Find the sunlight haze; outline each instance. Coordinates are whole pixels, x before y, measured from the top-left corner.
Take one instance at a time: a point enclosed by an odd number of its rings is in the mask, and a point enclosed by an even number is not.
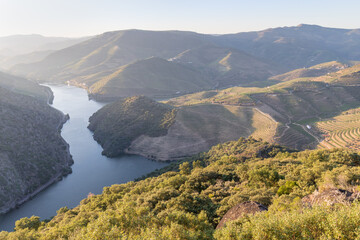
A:
[[[231,0],[218,1],[214,0],[199,0],[195,1],[187,0],[180,1],[166,0],[106,0],[102,1],[90,0],[34,0],[30,1],[22,0],[0,0],[0,36],[4,36],[16,34],[39,34],[50,36],[76,37],[94,35],[108,31],[127,29],[162,30],[183,30],[214,34],[230,33],[262,30],[267,28],[283,26],[295,26],[302,23],[319,25],[328,27],[349,28],[359,28],[360,17],[357,11],[360,7],[359,1],[352,0],[338,1],[331,0],[303,1],[294,0],[290,1],[281,0],[271,1],[261,0],[257,1]]]

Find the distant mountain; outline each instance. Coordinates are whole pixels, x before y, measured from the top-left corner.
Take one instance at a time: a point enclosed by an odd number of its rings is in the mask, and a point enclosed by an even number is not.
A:
[[[202,84],[193,89],[194,92],[200,88],[246,84],[259,81],[266,81],[268,77],[279,73],[278,67],[255,58],[241,51],[217,46],[212,40],[213,36],[181,31],[154,31],[126,30],[122,31],[104,33],[89,40],[65,49],[54,52],[38,63],[16,65],[10,70],[14,73],[42,81],[62,82],[69,81],[95,91],[104,85],[104,79],[111,79],[113,89],[120,89],[118,97],[122,96],[126,89],[133,88],[131,81],[127,81],[128,85],[124,83],[122,69],[134,69],[133,73],[136,73],[135,68],[140,66],[141,61],[153,57],[158,58],[157,62],[160,63],[159,58],[169,60],[174,63],[162,61],[163,67],[152,69],[152,73],[141,81],[149,81],[144,85],[136,86],[143,89],[139,92],[146,92],[145,95],[151,96],[159,94],[157,86],[153,92],[147,88],[151,85],[159,86],[155,79],[158,75],[162,80],[158,80],[164,84],[163,88],[168,91],[165,95],[171,95],[175,92],[188,92],[188,86],[179,86],[194,81],[194,85],[198,85],[198,79],[203,78],[210,84]],[[170,70],[166,70],[166,66],[177,66],[173,76]],[[169,88],[176,79],[179,79],[178,88]],[[187,80],[183,81],[180,76],[182,70]],[[193,76],[188,75],[192,68]],[[143,62],[148,64],[156,60]],[[128,80],[133,77],[128,73]],[[178,63],[183,65],[181,71]],[[117,74],[121,72],[121,79]],[[97,93],[107,95],[101,91]],[[160,96],[165,94],[161,91]],[[103,97],[113,97],[113,95]]]
[[[347,29],[327,28],[315,25],[310,25],[302,24],[294,27],[287,27],[267,29],[262,31],[222,35],[215,37],[215,42],[223,46],[237,48],[257,57],[269,60],[282,66],[288,70],[304,67],[308,67],[317,64],[337,60],[360,60],[360,29]]]
[[[165,59],[184,66],[197,72],[215,88],[224,88],[234,86],[268,86],[290,78],[283,76],[278,79],[270,77],[295,69],[304,68],[332,61],[347,62],[360,59],[360,30],[353,30],[326,28],[313,25],[298,25],[300,26],[269,29],[263,31],[220,35],[208,35],[191,32],[173,31],[153,31],[131,30],[108,32],[73,46],[54,52],[41,61],[30,64],[19,64],[11,68],[12,73],[42,81],[63,83],[69,81],[75,84],[94,91],[103,98],[126,97],[123,93],[133,87],[130,80],[125,84],[123,76],[118,75],[124,67],[136,62],[154,57]],[[168,73],[159,73],[166,68],[158,68],[154,74],[154,68],[151,77],[142,80],[148,82],[140,88],[144,88],[138,93],[150,96],[159,95],[158,88],[149,91],[148,86],[152,85],[156,76],[162,76],[164,85],[169,76],[169,84],[179,76],[172,76]],[[332,72],[329,66],[320,71],[313,69],[290,74],[296,76],[319,76],[324,71]],[[111,87],[120,91],[114,92],[102,91],[101,87],[105,85],[105,79],[111,79]],[[166,95],[173,96],[174,89],[169,89]],[[127,74],[127,79],[133,79],[131,74]]]
[[[51,53],[55,51],[56,50],[45,50],[43,51],[37,51],[21,55],[11,56],[13,57],[8,57],[0,56],[0,66],[4,71],[4,69],[8,69],[18,64],[27,64],[37,62],[42,60],[46,57]]]
[[[12,56],[27,54],[36,51],[53,50],[57,50],[62,49],[89,39],[89,37],[77,38],[52,37],[46,37],[36,34],[31,35],[13,35],[4,37],[0,37],[0,55],[8,57],[14,57]]]

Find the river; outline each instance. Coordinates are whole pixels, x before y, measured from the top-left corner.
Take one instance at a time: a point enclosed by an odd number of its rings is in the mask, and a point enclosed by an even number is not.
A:
[[[101,155],[102,149],[100,145],[93,139],[92,134],[87,128],[89,117],[96,111],[101,108],[104,104],[89,100],[85,90],[77,87],[61,85],[62,86],[50,86],[55,95],[53,106],[61,111],[70,115],[70,120],[64,124],[61,134],[62,136],[70,146],[70,151],[74,159],[73,172],[62,180],[52,185],[18,208],[0,217],[0,231],[3,230],[9,231],[13,230],[15,221],[23,217],[40,216],[43,220],[54,216],[59,208],[66,206],[70,208],[77,206],[82,199],[86,198],[89,193],[100,194],[104,186],[131,181],[156,169],[166,166],[166,163],[152,161],[139,156],[127,155],[116,158],[108,158]]]

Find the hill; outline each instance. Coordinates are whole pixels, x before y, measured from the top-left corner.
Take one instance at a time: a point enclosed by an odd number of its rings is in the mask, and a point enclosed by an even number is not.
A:
[[[64,82],[80,76],[87,76],[104,72],[113,71],[122,66],[138,60],[149,58],[155,56],[166,59],[174,56],[188,49],[205,44],[202,35],[194,33],[188,32],[168,31],[158,32],[134,30],[125,30],[123,31],[108,32],[71,47],[57,51],[50,55],[42,61],[34,64],[17,66],[13,68],[13,72],[44,80],[51,81]]]
[[[1,72],[0,73],[0,87],[10,90],[10,91],[30,96],[47,103],[47,102],[52,103],[53,97],[53,95],[50,89],[46,87],[40,85],[32,81],[26,79]]]
[[[300,26],[273,28],[255,32],[248,32],[233,34],[229,34],[217,36],[215,41],[219,44],[224,46],[231,47],[244,51],[256,57],[274,62],[288,70],[312,66],[320,63],[338,60],[342,61],[351,60],[360,60],[360,54],[358,50],[360,43],[360,29],[345,29],[329,28],[313,25],[301,24]]]
[[[185,66],[156,57],[151,58],[134,62],[124,66],[107,76],[102,77],[100,80],[91,85],[89,89],[90,97],[100,100],[109,100],[121,97],[128,97],[136,95],[144,95],[152,97],[162,97],[175,96],[181,94],[212,88],[215,84],[214,82],[208,79],[204,78],[202,74],[197,71]],[[86,84],[90,80],[86,79]]]
[[[208,150],[212,146],[227,141],[250,136],[263,139],[270,142],[275,142],[296,149],[308,149],[316,148],[323,139],[324,132],[317,129],[316,122],[336,116],[345,110],[349,110],[360,106],[360,99],[358,82],[360,78],[357,75],[360,65],[349,66],[338,63],[331,62],[309,68],[321,71],[326,70],[326,74],[318,77],[306,77],[289,80],[270,86],[262,88],[235,87],[221,90],[206,91],[180,96],[163,102],[176,108],[176,114],[174,124],[170,126],[167,133],[162,136],[151,137],[145,133],[136,135],[118,154],[126,152],[160,160],[173,160]],[[104,116],[111,114],[121,116],[114,119],[114,123],[120,123],[126,118],[124,114],[114,108],[101,112]],[[119,138],[106,134],[99,142],[120,142]],[[110,124],[98,117],[103,124],[104,129],[111,133]],[[125,131],[120,129],[117,133],[120,137]],[[151,107],[147,110],[145,104],[143,110],[152,113]],[[328,74],[329,68],[339,70]],[[140,128],[146,128],[146,125],[139,125]],[[282,76],[293,76],[289,73]]]
[[[177,85],[182,93],[187,88],[190,81],[198,82],[201,77],[209,87],[221,87],[235,85],[245,85],[264,84],[268,77],[280,73],[279,67],[256,58],[238,50],[221,47],[214,44],[212,40],[213,36],[181,31],[155,31],[125,30],[105,33],[74,46],[52,53],[40,62],[29,64],[19,64],[11,68],[12,73],[41,81],[63,83],[69,80],[73,84],[86,88],[91,92],[100,88],[110,79],[114,88],[132,88],[131,81],[122,81],[123,70],[127,69],[128,79],[138,78],[136,67],[140,67],[140,71],[150,71],[147,85],[158,84],[156,77],[162,78],[163,85],[174,85],[175,80],[179,81]],[[143,69],[145,63],[149,64],[149,59],[160,64],[160,58],[164,60],[170,60],[173,64],[168,63],[161,67]],[[147,91],[145,95],[149,96],[163,93],[156,90],[145,88],[141,91]],[[99,91],[98,96],[105,98],[113,98],[114,94]],[[179,71],[184,71],[187,75],[187,82],[180,78]],[[165,89],[166,95],[173,95],[173,89]],[[118,98],[122,96],[123,92],[119,92],[114,95]]]
[[[356,227],[360,222],[358,211],[359,205],[343,205],[326,209],[326,206],[309,208],[302,204],[301,198],[311,195],[317,188],[320,192],[334,192],[327,189],[340,188],[342,193],[358,187],[357,177],[359,173],[360,157],[356,152],[345,150],[318,150],[299,152],[292,152],[285,148],[251,139],[241,139],[237,141],[229,142],[214,147],[208,152],[188,160],[173,164],[143,180],[105,187],[101,195],[89,196],[73,209],[62,207],[50,221],[40,221],[38,217],[25,218],[16,222],[15,232],[1,232],[0,237],[4,239],[30,238],[41,239],[57,239],[61,238],[82,239],[242,239],[259,239],[292,238],[296,236],[317,239],[325,236],[334,236],[335,239],[344,236],[349,239],[355,239],[358,234]],[[225,228],[214,229],[231,207],[247,201],[254,201],[270,209],[251,216],[247,216],[225,224]]]
[[[9,69],[14,66],[18,64],[28,64],[40,61],[44,59],[47,56],[55,50],[45,50],[43,51],[37,51],[25,54],[18,55],[9,57],[0,57],[0,68],[3,69]]]
[[[94,137],[102,146],[104,150],[103,153],[108,156],[113,157],[123,153],[126,148],[130,146],[131,142],[135,139],[144,134],[154,137],[165,135],[169,127],[173,124],[175,113],[174,109],[170,107],[145,97],[132,97],[107,105],[92,115],[89,120],[89,129],[94,132]]]
[[[89,129],[94,132],[94,139],[98,141],[104,149],[103,153],[108,156],[113,157],[125,153],[135,154],[158,160],[174,160],[193,155],[203,151],[206,151],[216,144],[244,137],[252,136],[265,139],[271,141],[273,136],[276,132],[276,122],[269,116],[260,112],[256,109],[239,106],[227,106],[207,104],[178,107],[157,103],[153,100],[143,97],[132,97],[107,105],[95,113],[89,120]]]
[[[50,99],[51,90],[26,80],[4,74],[0,74],[0,180],[0,213],[6,212],[27,200],[52,183],[59,180],[62,176],[72,172],[70,167],[72,161],[67,144],[60,135],[60,130],[63,123],[67,120],[64,115],[47,104]]]
[[[154,57],[165,59],[178,63],[194,70],[209,82],[213,82],[216,89],[234,86],[268,86],[281,81],[302,77],[314,77],[333,72],[340,68],[349,65],[340,63],[360,60],[360,55],[357,50],[360,45],[359,30],[353,30],[328,28],[312,25],[300,25],[295,27],[274,28],[261,31],[221,35],[210,35],[178,31],[154,31],[128,30],[109,32],[102,34],[73,46],[54,52],[39,62],[27,64],[17,64],[10,69],[12,73],[41,81],[62,83],[69,81],[76,85],[89,89],[95,84],[118,74],[121,69],[135,62]],[[322,63],[326,64],[303,70],[299,70],[272,78],[271,77],[293,69],[306,68]],[[102,98],[113,98],[113,95],[108,96],[104,93]],[[117,86],[117,81],[113,80],[113,86]],[[326,63],[331,61],[339,61],[341,62]],[[104,82],[96,85],[103,86]],[[170,78],[175,79],[176,75]]]
[[[360,106],[359,99],[359,87],[358,83],[359,79],[358,74],[360,65],[353,65],[355,66],[345,68],[341,67],[338,71],[317,77],[297,78],[290,80],[265,88],[249,88],[237,87],[215,91],[208,91],[182,96],[168,100],[167,103],[178,107],[190,105],[209,104],[215,104],[237,106],[244,106],[257,109],[263,113],[269,115],[278,123],[276,133],[272,138],[274,141],[290,147],[302,149],[315,147],[323,137],[315,129],[311,129],[317,121],[333,117],[344,111]],[[334,63],[328,63],[320,66],[332,65]],[[291,72],[282,76],[291,76]],[[316,66],[312,68],[319,68]]]

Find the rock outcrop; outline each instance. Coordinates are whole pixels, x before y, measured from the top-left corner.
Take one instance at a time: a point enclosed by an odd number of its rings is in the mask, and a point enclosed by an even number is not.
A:
[[[252,201],[248,201],[239,204],[231,208],[223,217],[219,223],[216,228],[217,229],[224,227],[226,224],[226,222],[235,220],[250,214],[252,215],[258,212],[267,211],[267,207],[259,203]]]
[[[302,200],[303,205],[306,207],[310,207],[320,205],[324,205],[331,206],[335,204],[343,204],[348,205],[359,198],[360,197],[360,193],[358,192],[351,192],[346,190],[340,189],[327,189],[320,192],[316,190],[316,191],[309,195],[305,196]]]

